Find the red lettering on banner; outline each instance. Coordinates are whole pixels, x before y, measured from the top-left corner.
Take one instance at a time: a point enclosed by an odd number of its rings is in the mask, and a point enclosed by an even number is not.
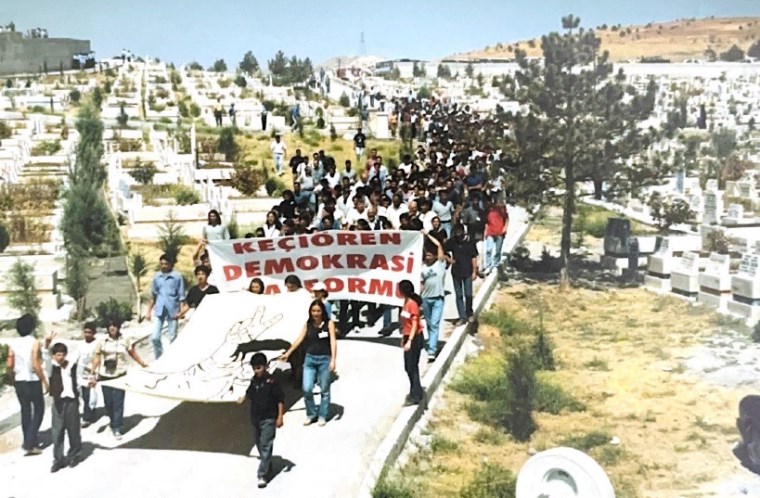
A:
[[[412,272],[415,262],[414,258],[410,258],[407,258],[407,272],[410,273]]]
[[[379,245],[391,244],[396,245],[401,245],[401,233],[385,232],[379,232]]]
[[[290,251],[295,249],[296,248],[293,237],[288,237],[286,238],[280,238],[277,243],[278,248],[283,250],[286,251]]]
[[[248,261],[244,264],[247,278],[251,278],[261,276],[261,270],[259,261]]]
[[[366,256],[363,255],[353,254],[346,255],[347,263],[347,267],[351,269],[367,269],[366,264]]]
[[[246,242],[237,242],[233,243],[233,249],[236,254],[243,254],[255,252],[252,246],[252,241]]]
[[[386,280],[371,279],[369,282],[369,295],[380,295],[388,297],[392,297],[394,294],[394,282]]]
[[[326,288],[329,293],[334,293],[343,291],[344,284],[342,280],[338,278],[327,278],[324,282]]]
[[[300,248],[309,248],[310,244],[309,237],[304,235],[297,238],[299,245]]]
[[[239,278],[242,274],[242,270],[239,266],[235,265],[228,265],[223,267],[223,271],[226,281],[230,281]]]
[[[319,280],[317,279],[308,279],[310,280],[305,280],[303,283],[304,288],[310,292],[312,292],[312,286],[315,284],[319,282]]]
[[[350,277],[348,280],[348,292],[351,293],[366,294],[365,289],[365,281],[362,279],[354,277]]]
[[[331,234],[320,234],[314,235],[311,240],[315,247],[320,247],[329,246],[334,243],[334,239]]]
[[[404,256],[398,255],[396,255],[391,258],[392,265],[390,269],[391,271],[395,272],[399,272],[403,270],[405,265],[405,260]]]
[[[317,257],[311,256],[304,256],[296,259],[296,265],[299,270],[306,271],[313,270],[319,266],[319,261]]]
[[[337,269],[344,269],[344,267],[341,263],[340,259],[342,255],[322,255],[322,265],[324,270],[330,270],[334,268]]]
[[[281,291],[278,285],[274,284],[275,285],[269,285],[265,287],[264,294],[277,294],[281,293]]]
[[[357,245],[356,238],[356,234],[354,233],[339,232],[337,235],[337,245]]]
[[[376,243],[376,238],[374,234],[370,232],[371,233],[365,232],[361,232],[360,235],[361,244],[364,245],[375,245]]]
[[[370,269],[377,269],[388,270],[388,263],[387,259],[384,255],[380,254],[376,254],[372,259],[370,265]]]
[[[291,258],[285,258],[278,260],[267,260],[264,262],[264,266],[263,275],[273,275],[285,273],[293,273],[295,269],[293,261]]]
[[[270,239],[263,239],[258,241],[260,251],[274,251],[274,241]]]

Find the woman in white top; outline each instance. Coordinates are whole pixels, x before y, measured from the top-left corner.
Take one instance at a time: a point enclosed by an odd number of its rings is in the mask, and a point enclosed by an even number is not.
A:
[[[266,216],[266,221],[262,228],[264,232],[264,237],[271,238],[280,236],[281,224],[277,218],[277,214],[273,211],[269,211]]]
[[[42,369],[41,347],[39,341],[32,335],[36,327],[37,319],[28,313],[17,319],[16,328],[20,338],[14,342],[8,352],[7,363],[8,371],[13,372],[13,383],[20,406],[23,437],[22,448],[26,451],[26,455],[38,455],[42,452],[38,447],[38,437],[39,429],[43,419],[45,406],[43,394],[49,392],[49,386]]]
[[[213,209],[208,212],[208,224],[203,229],[203,238],[204,242],[216,240],[230,240],[230,235],[227,226],[222,223],[220,215],[218,211]]]

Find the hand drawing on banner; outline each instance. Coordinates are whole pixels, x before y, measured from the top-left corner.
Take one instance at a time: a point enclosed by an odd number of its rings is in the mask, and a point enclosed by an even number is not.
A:
[[[246,360],[246,345],[254,341],[262,334],[282,320],[283,316],[281,313],[265,320],[265,307],[259,306],[252,317],[235,323],[225,336],[224,342],[206,358],[183,370],[169,373],[163,372],[151,372],[149,368],[142,371],[147,374],[160,375],[160,377],[154,377],[152,382],[143,384],[145,389],[161,391],[166,390],[173,392],[192,391],[194,398],[222,401],[226,400],[233,401],[237,399],[234,393],[235,387],[246,389],[254,372]]]

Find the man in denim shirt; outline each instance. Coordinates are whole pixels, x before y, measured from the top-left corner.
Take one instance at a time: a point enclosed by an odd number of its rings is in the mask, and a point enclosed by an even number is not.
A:
[[[163,324],[167,323],[169,341],[173,342],[177,336],[178,318],[180,311],[180,304],[185,295],[184,282],[181,274],[173,270],[174,259],[165,253],[160,258],[160,271],[155,276],[152,283],[152,299],[149,305],[147,315],[149,321],[155,317],[154,328],[151,338],[153,345],[155,358],[157,359],[164,353],[161,339]]]

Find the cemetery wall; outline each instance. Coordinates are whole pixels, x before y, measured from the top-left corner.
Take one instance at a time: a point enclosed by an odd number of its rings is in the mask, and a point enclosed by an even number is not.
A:
[[[73,56],[78,53],[90,53],[90,40],[80,40],[64,38],[24,38],[21,33],[0,33],[0,74],[29,73],[36,73],[46,64],[49,71],[57,71],[62,63],[64,70],[72,69]]]

